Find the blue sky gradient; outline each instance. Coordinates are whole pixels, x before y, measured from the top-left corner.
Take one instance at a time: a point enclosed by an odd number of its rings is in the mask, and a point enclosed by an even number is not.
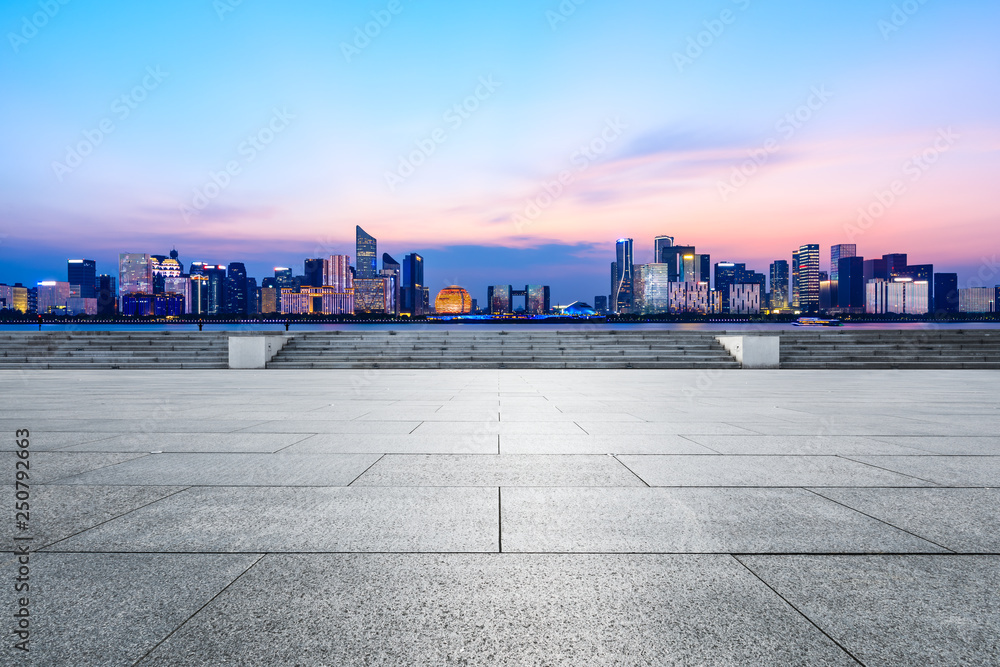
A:
[[[414,250],[426,255],[430,286],[456,282],[483,299],[487,283],[551,282],[557,303],[604,294],[616,237],[632,236],[641,255],[657,233],[670,233],[719,259],[745,261],[758,270],[804,243],[858,242],[861,255],[903,252],[946,269],[975,272],[998,246],[998,201],[988,188],[1000,167],[1000,50],[996,38],[1000,5],[988,0],[811,3],[715,0],[711,2],[508,1],[503,3],[270,1],[182,0],[160,3],[7,0],[0,7],[0,82],[5,93],[0,104],[0,282],[63,278],[65,258],[87,256],[112,273],[118,251],[165,253],[175,244],[185,261],[245,261],[256,278],[320,253],[352,253],[354,226],[361,223],[397,259]],[[940,129],[951,127],[960,137],[862,238],[847,239],[857,211],[899,176],[905,161],[932,146]],[[717,189],[751,152],[777,136],[781,147],[729,200],[721,200]],[[573,181],[530,225],[517,224],[517,214],[565,170]],[[777,123],[801,107],[818,87],[831,95],[790,137],[782,137]],[[626,128],[579,172],[574,158],[611,120]],[[101,124],[113,128],[71,172],[53,167]],[[414,173],[390,189],[386,177],[438,131],[439,139]],[[392,20],[347,57],[344,50],[376,12]],[[231,162],[239,170],[201,211],[192,204]],[[249,161],[246,139],[266,133],[277,114],[282,129]],[[51,15],[33,33],[29,26],[47,7]]]

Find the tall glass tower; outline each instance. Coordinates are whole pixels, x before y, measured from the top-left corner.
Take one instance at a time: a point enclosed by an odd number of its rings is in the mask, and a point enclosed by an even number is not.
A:
[[[654,263],[664,263],[663,254],[663,249],[674,246],[674,237],[663,235],[654,237]]]
[[[820,301],[820,246],[816,244],[808,244],[800,247],[797,253],[793,255],[793,260],[797,260],[797,290],[798,302],[797,307],[804,311],[815,311],[819,309]]]
[[[839,279],[839,260],[843,258],[857,257],[857,244],[840,244],[832,246],[831,251],[830,280],[837,283]]]
[[[785,260],[775,260],[770,266],[771,299],[770,304],[771,309],[786,309],[790,306],[789,291],[789,262]]]
[[[634,265],[634,241],[630,238],[622,238],[616,242],[616,256],[617,272],[612,299],[615,311],[619,313],[630,313],[633,305],[633,295],[634,279],[633,275]]]
[[[377,266],[377,242],[375,238],[367,233],[359,226],[356,226],[356,278],[367,279],[373,279],[379,277]]]

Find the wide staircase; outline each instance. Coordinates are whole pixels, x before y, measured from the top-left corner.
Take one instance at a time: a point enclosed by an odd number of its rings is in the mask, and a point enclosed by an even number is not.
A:
[[[1000,369],[1000,330],[889,330],[855,331],[846,328],[803,331],[781,332],[781,369]]]
[[[32,332],[0,333],[0,369],[16,368],[25,369],[207,369],[228,368],[228,337],[226,333],[191,332],[74,332]]]
[[[428,368],[455,369],[496,368],[518,369],[599,368],[673,369],[710,368],[739,368],[737,364],[716,340],[713,332],[643,331],[603,331],[597,332],[563,331],[458,332],[442,330],[401,331],[393,332],[323,332],[296,334],[269,364],[268,368],[283,369],[389,368],[393,369]]]

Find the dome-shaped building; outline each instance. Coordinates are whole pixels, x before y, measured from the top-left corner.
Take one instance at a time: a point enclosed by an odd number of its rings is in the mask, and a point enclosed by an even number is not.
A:
[[[437,314],[458,315],[464,315],[471,313],[472,303],[471,296],[467,290],[458,286],[450,286],[440,291],[435,300],[435,310]]]

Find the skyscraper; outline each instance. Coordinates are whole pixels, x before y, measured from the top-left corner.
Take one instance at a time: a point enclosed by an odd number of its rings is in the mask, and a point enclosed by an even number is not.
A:
[[[150,254],[132,253],[121,253],[119,257],[119,295],[131,293],[153,293],[153,281],[151,259]]]
[[[773,310],[786,309],[790,306],[789,291],[789,263],[784,260],[775,260],[770,266],[770,279],[771,289],[770,308]]]
[[[888,273],[888,281],[900,277],[905,277],[904,273],[908,265],[908,256],[904,253],[895,253],[883,255],[882,260],[886,262],[886,269]]]
[[[832,246],[831,251],[831,261],[829,279],[833,282],[837,282],[839,278],[839,263],[841,258],[857,257],[857,248],[856,244],[840,244]]]
[[[353,275],[350,264],[350,256],[346,255],[330,255],[323,263],[323,274],[322,281],[324,286],[330,286],[335,287],[338,293],[346,293],[353,290]]]
[[[866,305],[866,282],[864,278],[864,268],[865,262],[862,257],[848,256],[841,257],[838,263],[838,274],[837,289],[838,307],[843,309],[862,310]]]
[[[226,267],[221,265],[207,265],[203,267],[204,275],[207,279],[207,305],[206,314],[213,315],[225,313],[226,301],[225,297],[226,291],[226,277],[227,279]]]
[[[792,257],[797,259],[798,270],[797,274],[798,282],[798,308],[807,312],[819,310],[820,300],[820,246],[816,244],[808,244],[800,247],[797,254]]]
[[[401,281],[401,265],[391,256],[385,252],[382,257],[382,274],[392,280],[392,287],[393,299],[392,314],[398,316],[401,311],[401,290],[402,286]]]
[[[663,252],[666,248],[672,247],[674,244],[674,237],[663,235],[654,237],[654,263],[664,263]]]
[[[359,226],[356,226],[356,278],[378,278],[377,259],[377,240],[372,236],[368,234]]]
[[[225,292],[225,312],[240,315],[246,315],[248,311],[247,274],[245,264],[238,262],[229,263]]]
[[[715,264],[715,290],[721,295],[721,309],[723,313],[730,313],[730,286],[740,284],[742,275],[745,270],[745,264],[738,264],[731,262],[720,262]]]
[[[113,316],[117,310],[117,281],[115,277],[107,274],[103,274],[96,277],[96,284],[97,312],[98,316]]]
[[[305,286],[322,287],[324,284],[324,271],[325,261],[322,259],[304,259],[304,275],[306,279]]]
[[[541,285],[527,285],[525,289],[526,295],[526,313],[530,315],[540,315],[547,314],[550,309],[550,287]]]
[[[946,314],[958,314],[960,305],[959,299],[958,276],[956,273],[934,273],[933,288],[934,300],[933,304],[934,312]]]
[[[509,285],[502,285],[498,286],[488,286],[488,298],[490,306],[490,314],[494,316],[509,314],[513,312],[512,295],[512,287]]]
[[[627,238],[617,240],[616,247],[617,273],[614,288],[612,301],[616,312],[623,313],[631,312],[633,301],[633,270],[634,264],[633,239]]]
[[[424,304],[424,262],[423,257],[416,253],[406,254],[403,263],[403,276],[401,292],[402,300],[402,311],[415,316],[425,315]]]
[[[87,259],[69,259],[67,266],[67,281],[71,287],[71,295],[83,298],[96,298],[96,261]]]
[[[685,282],[684,271],[684,260],[685,256],[696,257],[696,248],[693,246],[683,246],[673,245],[662,249],[661,258],[657,261],[668,265],[668,273],[671,282]]]

